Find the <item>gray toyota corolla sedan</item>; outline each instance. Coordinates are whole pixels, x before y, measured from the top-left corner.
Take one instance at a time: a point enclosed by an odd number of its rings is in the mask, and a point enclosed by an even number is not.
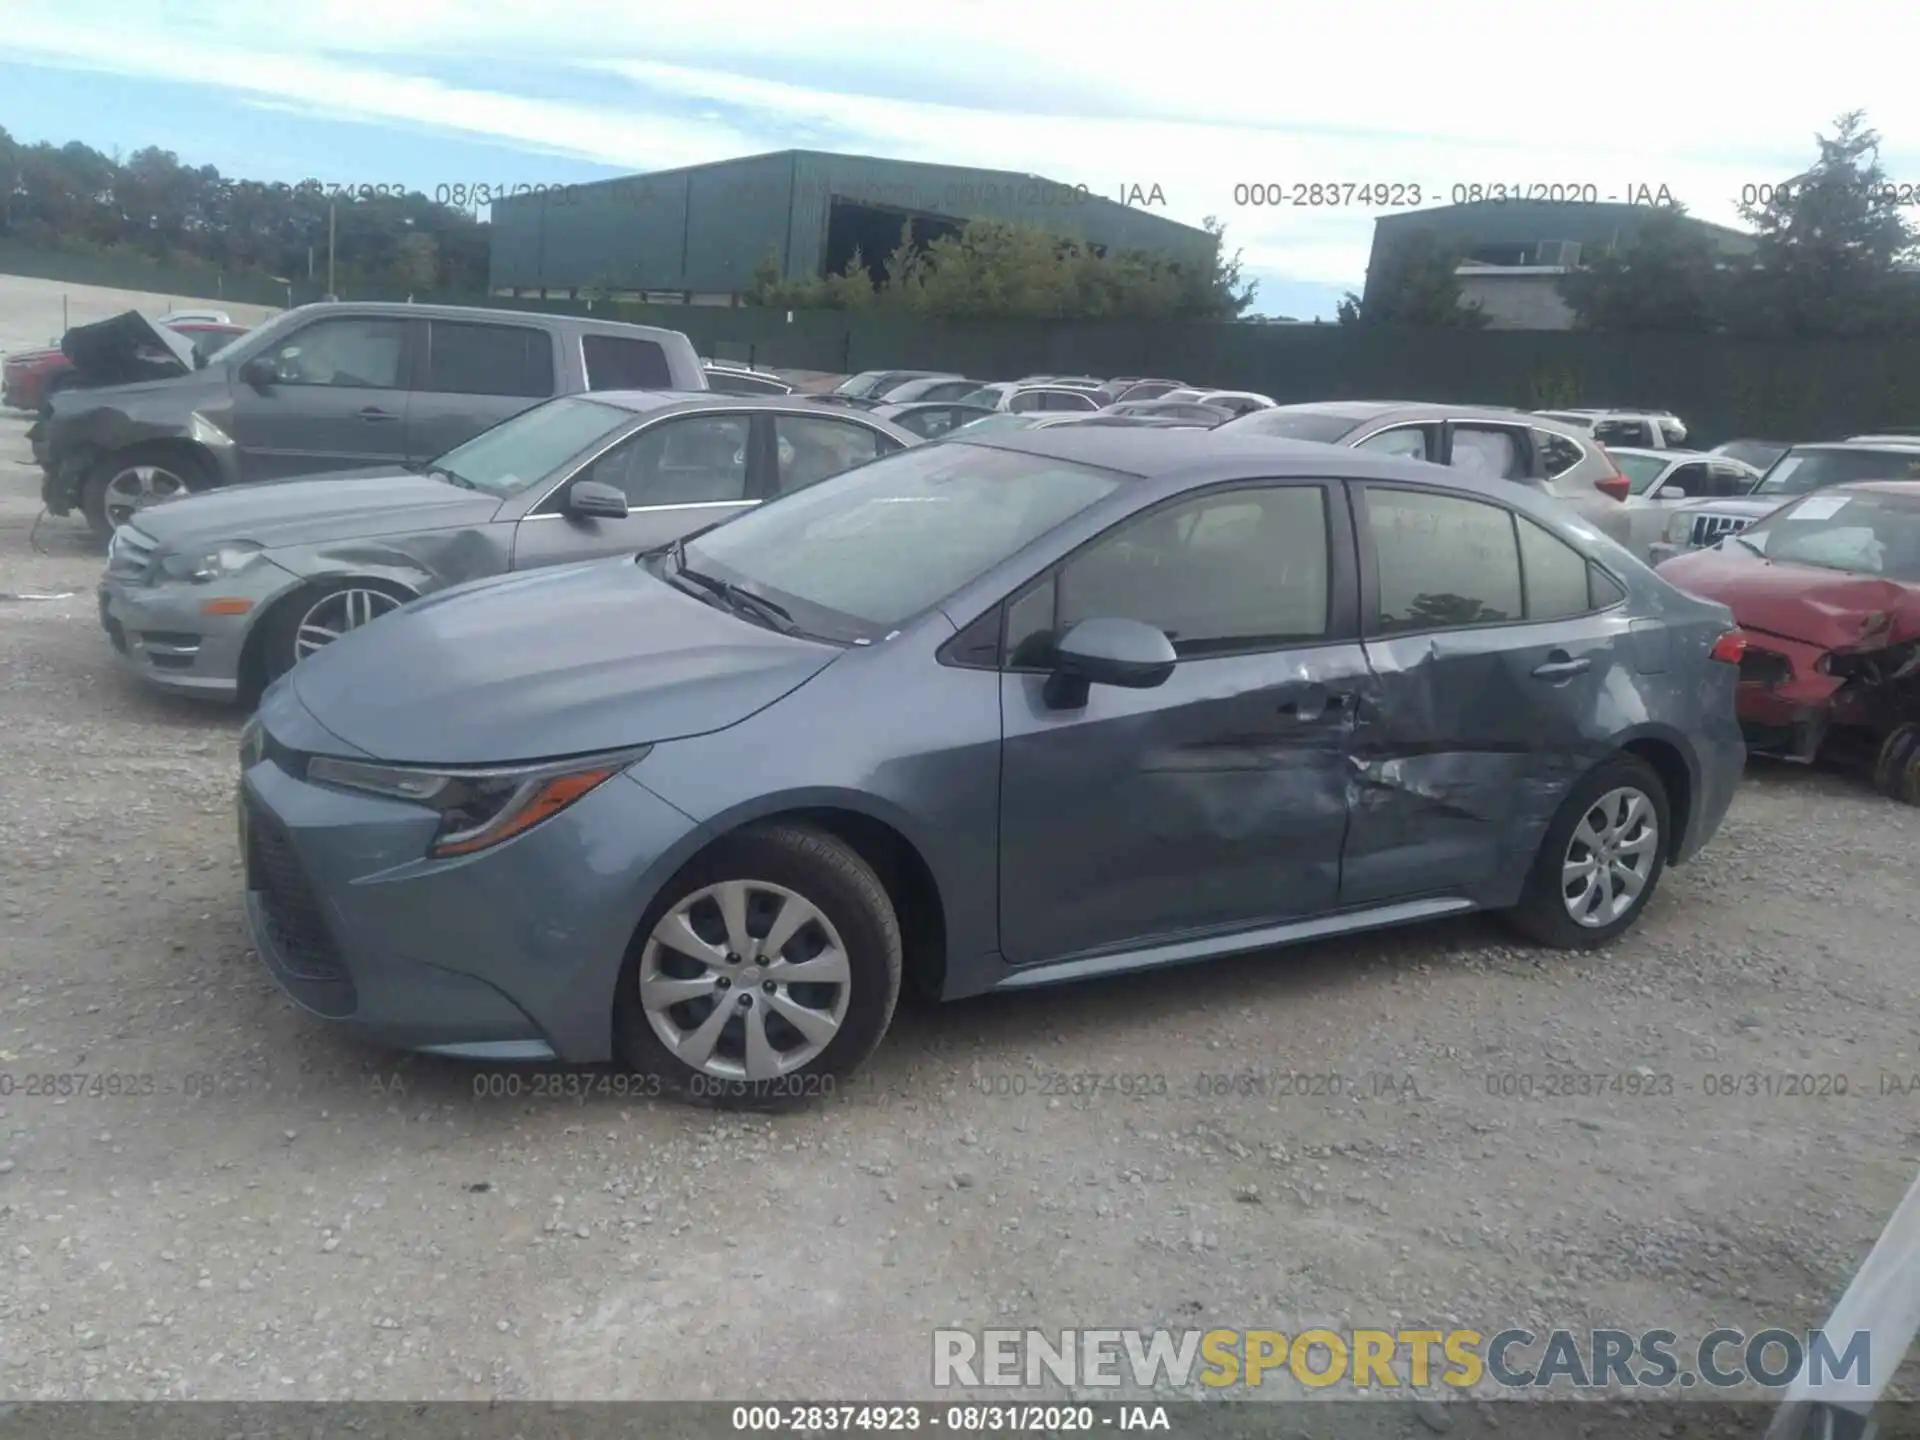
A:
[[[140,677],[164,689],[216,699],[247,699],[314,650],[432,590],[486,576],[646,549],[922,439],[906,430],[858,412],[824,412],[799,400],[662,392],[603,392],[551,401],[508,419],[416,470],[394,467],[312,479],[230,487],[144,509],[114,533],[99,594],[100,620],[115,651]]]
[[[620,1061],[661,1087],[721,1098],[820,1093],[874,1049],[907,978],[946,998],[1045,985],[1485,909],[1556,948],[1600,946],[1635,922],[1668,865],[1692,857],[1721,824],[1744,760],[1733,704],[1741,642],[1725,607],[1684,596],[1552,499],[1506,482],[1334,447],[1208,432],[1068,427],[914,446],[647,555],[507,577],[441,592],[329,646],[273,685],[244,736],[239,797],[249,919],[259,954],[304,1007],[400,1045],[472,1057]]]

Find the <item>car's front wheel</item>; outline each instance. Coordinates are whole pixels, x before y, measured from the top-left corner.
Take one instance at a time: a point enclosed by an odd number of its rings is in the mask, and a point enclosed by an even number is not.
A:
[[[1605,945],[1630,928],[1651,899],[1663,872],[1669,834],[1669,800],[1657,771],[1638,757],[1622,753],[1596,767],[1571,792],[1546,832],[1518,905],[1507,914],[1516,927],[1537,942],[1559,949],[1590,949]]]
[[[168,450],[144,450],[139,447],[100,459],[87,474],[80,491],[81,509],[96,539],[104,543],[118,526],[125,524],[140,510],[208,488],[213,479],[207,466],[185,453]]]
[[[697,856],[668,884],[636,932],[622,971],[614,1014],[616,1047],[623,1063],[680,1094],[718,1104],[763,1104],[830,1094],[835,1080],[855,1069],[876,1047],[889,1025],[899,996],[903,964],[900,926],[886,891],[870,865],[836,837],[808,827],[772,822],[738,831]]]

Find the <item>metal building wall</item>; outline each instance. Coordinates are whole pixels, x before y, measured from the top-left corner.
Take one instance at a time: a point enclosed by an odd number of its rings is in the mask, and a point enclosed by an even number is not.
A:
[[[1214,247],[1206,232],[1067,184],[1006,172],[799,151],[790,151],[608,181],[498,202],[492,210],[491,288],[556,291],[593,287],[630,291],[743,293],[770,247],[780,256],[789,279],[821,273],[832,199],[952,219],[991,218],[1022,222],[1112,248],[1170,252],[1200,260]]]

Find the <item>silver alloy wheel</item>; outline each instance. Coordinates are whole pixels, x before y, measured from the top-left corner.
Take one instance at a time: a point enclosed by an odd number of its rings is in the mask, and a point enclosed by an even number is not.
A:
[[[1609,791],[1590,806],[1574,830],[1563,859],[1561,896],[1569,914],[1580,926],[1602,928],[1626,913],[1640,897],[1652,872],[1661,839],[1656,813],[1650,798],[1636,787],[1624,786]]]
[[[361,587],[352,587],[329,592],[308,609],[295,629],[294,659],[296,663],[348,632],[400,607],[403,602],[392,595],[380,590]]]
[[[656,1036],[671,1053],[695,1070],[726,1080],[765,1081],[794,1073],[818,1057],[838,1034],[847,1012],[852,990],[850,961],[837,930],[818,907],[797,892],[767,881],[734,880],[708,885],[680,899],[652,929],[641,958],[638,981],[642,1007]]]
[[[108,482],[104,490],[103,509],[111,526],[117,527],[128,522],[136,511],[188,494],[188,486],[181,476],[161,466],[149,464],[135,464],[119,471]]]

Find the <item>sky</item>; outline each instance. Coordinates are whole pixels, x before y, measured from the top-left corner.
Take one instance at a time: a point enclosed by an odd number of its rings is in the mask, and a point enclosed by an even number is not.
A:
[[[1885,9],[1848,0],[1771,10],[1619,0],[1603,9],[1483,3],[1469,9],[1358,0],[1303,13],[1293,7],[1221,4],[1190,14],[1154,4],[950,0],[932,13],[862,0],[815,4],[640,0],[403,0],[4,0],[0,124],[21,140],[81,141],[112,154],[154,145],[245,179],[437,187],[571,183],[794,147],[1009,170],[1151,200],[1153,211],[1190,224],[1217,216],[1259,287],[1256,313],[1330,318],[1341,292],[1361,286],[1375,213],[1359,187],[1400,187],[1401,202],[1448,203],[1455,185],[1573,186],[1601,199],[1665,191],[1701,218],[1736,225],[1742,189],[1790,177],[1815,156],[1814,135],[1856,107],[1882,135],[1889,180],[1920,186],[1920,98],[1910,50],[1867,42],[1884,31]],[[1316,183],[1332,204],[1251,204]]]

